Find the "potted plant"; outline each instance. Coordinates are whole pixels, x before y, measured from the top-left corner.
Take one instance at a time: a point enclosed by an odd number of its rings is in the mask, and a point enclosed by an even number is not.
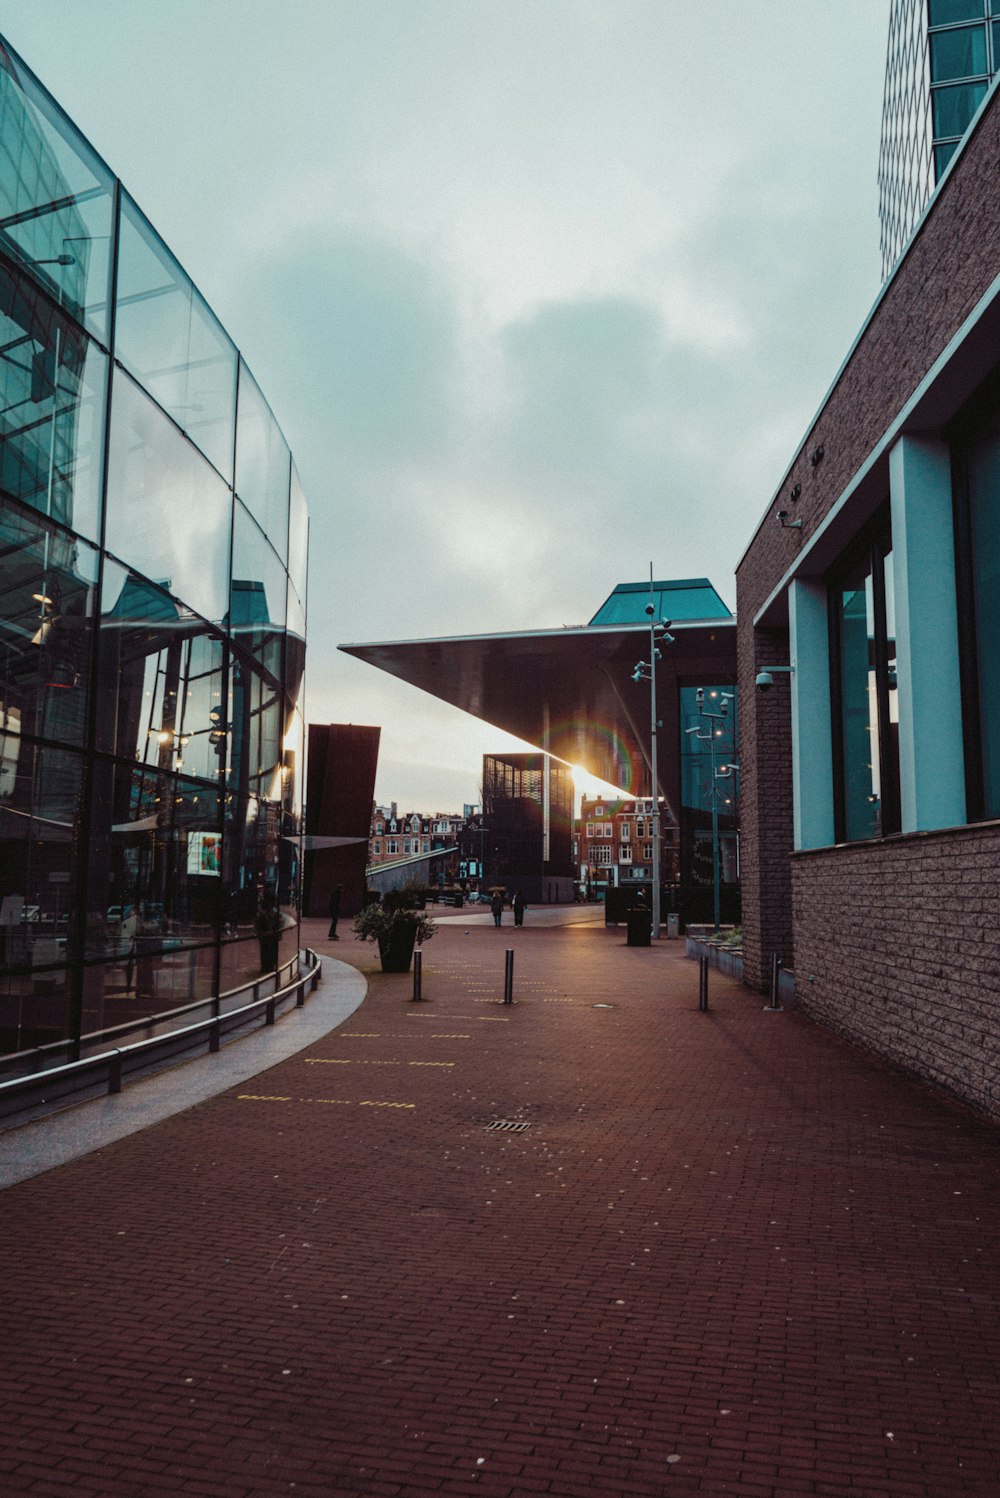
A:
[[[417,891],[408,885],[402,889],[387,892],[381,902],[368,904],[355,918],[352,928],[358,937],[378,943],[383,972],[407,972],[410,967],[414,947],[417,942],[424,943],[432,937],[436,928],[433,921],[418,906]]]

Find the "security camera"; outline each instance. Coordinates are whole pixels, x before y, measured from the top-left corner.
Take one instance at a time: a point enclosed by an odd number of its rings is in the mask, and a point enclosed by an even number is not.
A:
[[[646,614],[652,616],[655,612],[655,606],[651,600],[646,606],[644,610]]]
[[[757,674],[755,683],[757,688],[763,692],[772,688],[774,684],[774,679],[772,674],[768,671],[763,671]]]

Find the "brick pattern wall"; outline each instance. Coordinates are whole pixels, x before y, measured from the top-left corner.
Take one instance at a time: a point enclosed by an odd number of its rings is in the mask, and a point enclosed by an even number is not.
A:
[[[770,665],[789,663],[789,643],[787,630],[740,630],[738,652],[741,731],[741,845],[742,927],[745,982],[762,989],[768,985],[772,953],[777,952],[786,966],[794,966],[791,884],[789,858],[793,845],[791,759],[790,681],[786,672],[775,677],[776,686],[766,694],[755,689],[756,674]]]
[[[797,854],[791,861],[797,943],[796,988],[798,1005],[821,1021],[998,1119],[1000,1112],[1000,824],[985,825]]]
[[[763,699],[754,689],[755,674],[769,662],[788,663],[788,647],[777,630],[753,630],[753,620],[805,543],[821,522],[1000,271],[1000,107],[996,101],[982,119],[925,224],[881,300],[777,491],[737,572],[738,649],[742,731],[742,822],[743,928],[747,981],[763,987],[773,950],[798,972],[802,964],[802,942],[811,940],[811,904],[803,903],[808,875],[804,868],[796,875],[800,902],[792,930],[789,857],[792,842],[791,742],[788,687],[783,682]],[[802,531],[781,528],[776,517],[781,508],[803,519]],[[802,486],[798,500],[790,499],[793,486]]]

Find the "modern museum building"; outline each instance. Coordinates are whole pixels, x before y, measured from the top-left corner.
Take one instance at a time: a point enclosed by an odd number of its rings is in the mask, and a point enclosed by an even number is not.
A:
[[[290,451],[261,391],[226,331],[125,189],[16,55],[0,42],[0,1056],[49,1045],[72,1058],[84,1036],[239,987],[261,970],[254,920],[261,909],[281,911],[281,962],[297,954],[308,516]]]

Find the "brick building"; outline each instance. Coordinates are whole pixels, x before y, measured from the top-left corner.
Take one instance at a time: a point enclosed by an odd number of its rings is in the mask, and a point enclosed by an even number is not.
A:
[[[651,886],[653,869],[653,827],[651,799],[625,800],[583,796],[581,804],[581,814],[575,826],[575,850],[580,882],[588,896],[597,895],[608,888]],[[678,876],[678,829],[666,810],[661,808],[661,880],[665,886],[675,883]]]
[[[741,697],[744,946],[747,978],[762,986],[773,954],[794,968],[797,999],[811,1014],[905,1067],[1000,1117],[1000,657],[996,649],[1000,611],[1000,108],[994,86],[972,121],[784,477],[737,570],[738,648]],[[755,685],[768,667],[778,667],[766,692]]]
[[[420,856],[457,846],[459,835],[467,819],[456,814],[436,813],[432,816],[425,813],[410,811],[399,813],[397,803],[392,803],[388,806],[373,804],[372,809],[368,850],[368,867],[372,868],[404,858]]]

